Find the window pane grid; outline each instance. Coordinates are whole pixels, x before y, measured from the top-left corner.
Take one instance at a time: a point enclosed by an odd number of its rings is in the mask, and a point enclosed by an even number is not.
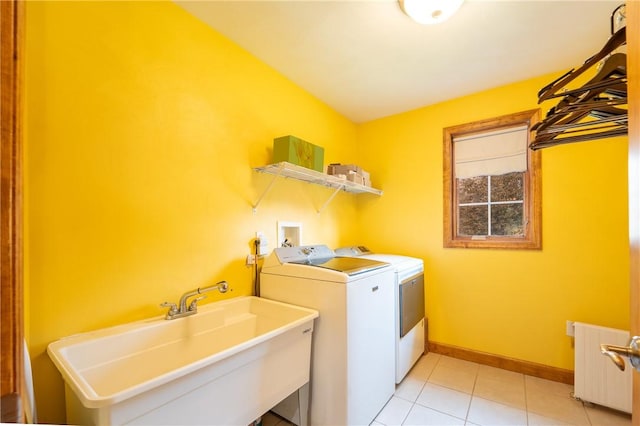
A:
[[[492,234],[492,226],[491,228],[492,220],[492,206],[490,201],[488,204],[488,215],[487,222],[488,220],[487,229],[488,229],[487,236],[491,236]],[[492,181],[491,176],[488,176],[488,195],[487,193],[488,201],[492,199],[491,195],[492,191],[491,192]]]
[[[476,197],[488,200],[479,202],[466,202],[458,203],[458,235],[465,236],[519,236],[523,235],[524,225],[524,217],[522,213],[524,206],[524,194],[522,190],[519,195],[520,199],[516,199],[504,201],[492,201],[492,179],[502,180],[504,176],[485,176],[480,180],[486,180],[486,194],[476,193]],[[518,221],[517,223],[503,223],[499,218],[498,212],[494,213],[493,206],[511,206],[520,205],[520,210],[516,210]],[[484,226],[476,222],[474,225],[474,214],[479,221],[483,219],[487,222]],[[485,214],[476,208],[486,207]],[[478,191],[482,186],[476,185],[474,188]],[[509,213],[509,210],[503,210],[501,214]],[[467,215],[463,214],[463,210],[469,213]],[[459,184],[462,179],[456,179]],[[478,178],[474,178],[477,185]],[[497,232],[493,232],[495,227]],[[468,209],[476,207],[471,210]]]
[[[516,204],[522,204],[525,202],[522,200],[515,200],[513,201],[496,201],[488,202],[466,203],[459,203],[458,205],[462,207],[463,206],[472,206],[491,205],[495,205]]]

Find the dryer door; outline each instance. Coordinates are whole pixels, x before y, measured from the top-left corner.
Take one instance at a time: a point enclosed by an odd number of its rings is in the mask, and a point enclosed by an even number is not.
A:
[[[400,337],[404,337],[415,325],[423,319],[425,314],[424,285],[424,274],[420,273],[401,282],[399,287],[400,323]]]

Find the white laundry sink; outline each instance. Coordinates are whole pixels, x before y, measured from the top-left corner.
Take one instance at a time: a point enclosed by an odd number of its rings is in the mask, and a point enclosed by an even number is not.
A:
[[[313,321],[318,315],[317,311],[256,297],[240,297],[201,306],[197,314],[172,321],[159,317],[64,338],[49,345],[48,354],[62,375],[66,385],[67,422],[73,424],[206,424],[247,425],[309,380],[310,351]]]

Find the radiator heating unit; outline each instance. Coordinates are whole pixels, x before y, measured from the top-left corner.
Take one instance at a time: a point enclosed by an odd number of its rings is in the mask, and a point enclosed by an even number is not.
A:
[[[625,371],[619,370],[609,357],[602,354],[600,350],[601,343],[625,346],[629,344],[629,332],[621,330],[583,323],[574,322],[575,348],[575,363],[574,396],[581,400],[608,407],[625,412],[632,413],[632,373],[633,369],[627,359]]]

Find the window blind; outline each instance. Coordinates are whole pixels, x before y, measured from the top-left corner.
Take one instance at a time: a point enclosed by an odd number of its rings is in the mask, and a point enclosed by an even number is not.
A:
[[[524,125],[500,130],[461,136],[453,138],[454,148],[455,174],[456,178],[469,178],[479,176],[500,175],[513,172],[522,172],[527,170],[527,155],[528,127]]]

